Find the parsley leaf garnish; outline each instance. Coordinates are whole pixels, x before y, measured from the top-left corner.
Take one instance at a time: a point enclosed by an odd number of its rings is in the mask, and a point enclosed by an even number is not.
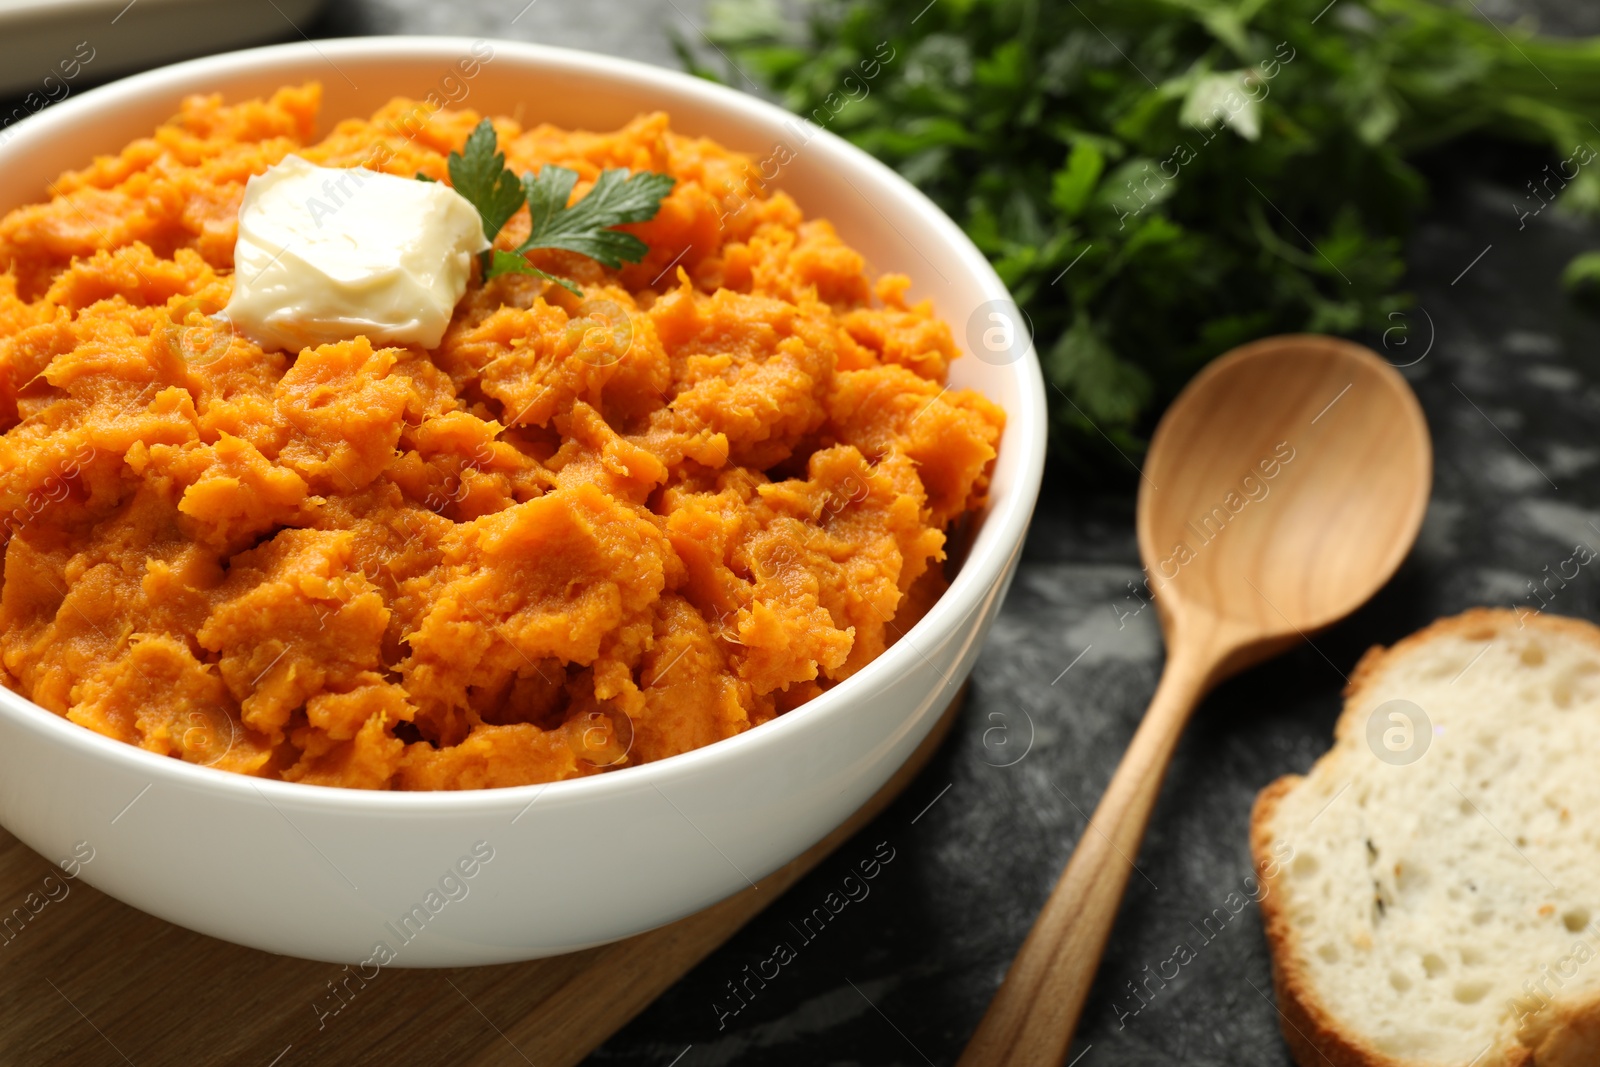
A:
[[[533,225],[528,239],[518,247],[519,254],[538,248],[559,248],[583,254],[615,270],[624,262],[640,262],[648,252],[648,246],[634,235],[609,228],[616,225],[650,220],[658,213],[660,201],[672,190],[676,179],[666,174],[646,172],[629,175],[624,169],[605,169],[589,193],[569,209],[566,202],[579,175],[565,167],[546,165],[536,177],[524,174],[523,183]]]
[[[505,155],[497,150],[497,137],[489,119],[484,118],[470,134],[461,153],[451,152],[447,159],[448,172],[455,191],[474,205],[481,218],[485,237],[491,242],[524,202],[523,188],[513,173],[505,168]],[[492,261],[486,253],[482,259],[487,268]]]
[[[537,176],[527,172],[520,180],[506,167],[492,124],[485,118],[471,133],[461,153],[451,152],[447,162],[453,189],[475,206],[480,216],[486,238],[492,241],[512,216],[526,203],[530,212],[530,236],[513,251],[491,250],[481,255],[485,281],[506,273],[532,274],[558,284],[581,296],[578,285],[531,266],[525,259],[526,252],[542,248],[559,248],[590,257],[611,269],[642,260],[650,249],[637,236],[612,229],[616,225],[650,220],[656,216],[661,201],[676,184],[672,176],[651,172],[631,173],[622,169],[606,169],[586,196],[570,208],[566,204],[579,176],[574,170],[547,164]],[[418,180],[432,180],[419,173]]]
[[[492,251],[492,260],[484,276],[486,280],[508,273],[530,274],[560,285],[578,296],[583,296],[582,290],[570,280],[553,275],[531,265],[522,252],[510,252],[497,249]]]

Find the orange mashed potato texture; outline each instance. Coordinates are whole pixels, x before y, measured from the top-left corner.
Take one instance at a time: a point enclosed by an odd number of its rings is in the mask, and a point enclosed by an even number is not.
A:
[[[652,248],[646,261],[615,272],[566,251],[535,252],[534,264],[580,282],[584,299],[526,274],[472,284],[439,348],[373,347],[364,337],[294,353],[262,350],[212,316],[230,299],[237,211],[248,179],[294,151],[315,163],[438,177],[480,116],[399,100],[314,140],[320,88],[309,84],[235,106],[197,96],[157,132],[56,181],[48,199],[0,219],[0,683],[80,725],[151,751],[244,774],[326,785],[408,789],[479,788],[558,780],[668,757],[739,733],[800,705],[872,661],[938,596],[947,526],[982,501],[1004,416],[979,394],[945,387],[951,332],[892,275],[869,283],[862,257],[783,194],[760,189],[745,156],[671,131],[665,114],[643,115],[614,134],[494,121],[509,167],[520,173],[553,162],[580,172],[579,198],[606,167],[662,171],[678,179],[654,221],[628,227]],[[528,233],[526,210],[497,239],[509,249]]]

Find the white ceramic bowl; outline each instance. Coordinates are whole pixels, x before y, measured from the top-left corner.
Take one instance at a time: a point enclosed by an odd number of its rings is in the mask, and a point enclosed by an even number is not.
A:
[[[854,677],[799,709],[737,737],[657,763],[545,786],[450,793],[377,793],[256,780],[160,757],[91,732],[0,688],[0,823],[53,863],[70,858],[81,841],[94,850],[80,877],[113,897],[184,927],[260,949],[346,964],[368,960],[380,941],[396,951],[395,966],[453,966],[517,961],[574,950],[641,932],[702,909],[760,879],[817,842],[880,788],[922,740],[966,677],[1009,584],[1039,490],[1046,435],[1044,388],[1036,358],[1025,343],[1012,361],[962,358],[953,367],[954,384],[980,389],[1009,415],[986,509],[976,524],[966,559],[947,594],[903,639]],[[794,116],[755,98],[677,73],[587,53],[494,40],[492,59],[468,82],[464,107],[571,127],[612,130],[644,110],[666,109],[678,131],[705,135],[764,159],[780,141],[797,150],[776,181],[811,215],[827,216],[876,271],[903,270],[962,338],[970,318],[1014,310],[999,279],[957,226],[900,176],[830,133],[814,130],[802,148]],[[325,85],[323,123],[367,114],[396,94],[420,98],[436,88],[473,45],[471,39],[391,37],[290,44],[205,58],[145,73],[67,100],[20,123],[0,149],[0,212],[42,198],[47,180],[148,132],[175,111],[185,94],[216,91],[233,101],[313,78]],[[473,848],[492,859],[453,879],[439,883]],[[420,906],[421,918],[396,937],[401,918]]]

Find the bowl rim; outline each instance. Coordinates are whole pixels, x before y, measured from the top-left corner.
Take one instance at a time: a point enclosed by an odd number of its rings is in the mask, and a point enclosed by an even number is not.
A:
[[[1008,408],[1004,447],[1019,452],[1010,493],[990,500],[983,527],[951,585],[927,613],[895,643],[851,677],[795,709],[737,735],[664,759],[576,779],[480,789],[419,791],[369,790],[265,779],[172,759],[80,726],[0,685],[0,717],[75,749],[171,785],[245,799],[287,803],[300,810],[454,814],[527,805],[554,789],[548,803],[574,802],[631,792],[700,774],[711,765],[746,758],[745,754],[783,744],[789,734],[822,728],[824,720],[845,714],[858,693],[885,688],[920,656],[917,639],[938,646],[953,638],[1005,575],[1020,552],[1042,482],[1047,428],[1044,381],[1032,343],[1006,369],[1016,377],[1021,403]],[[52,135],[52,127],[84,119],[95,110],[165,93],[205,92],[204,79],[303,65],[308,77],[321,77],[315,68],[339,58],[386,61],[455,58],[476,42],[488,41],[496,53],[530,64],[601,76],[636,89],[665,86],[705,106],[764,122],[795,121],[794,113],[743,92],[675,70],[589,51],[487,37],[398,35],[300,41],[221,53],[176,63],[108,82],[44,109],[10,127],[0,147],[0,160]],[[975,245],[941,209],[890,167],[820,126],[810,142],[888,184],[917,211],[934,241],[950,248],[987,297],[1016,308],[1007,289]]]

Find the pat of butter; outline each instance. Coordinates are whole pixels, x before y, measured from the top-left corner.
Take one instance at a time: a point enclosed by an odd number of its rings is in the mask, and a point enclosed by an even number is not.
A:
[[[248,182],[239,215],[233,294],[222,314],[260,346],[290,351],[364,335],[374,343],[413,344],[431,348],[438,344],[469,281],[472,255],[489,248],[477,210],[449,186],[355,168],[323,168],[292,154]]]

